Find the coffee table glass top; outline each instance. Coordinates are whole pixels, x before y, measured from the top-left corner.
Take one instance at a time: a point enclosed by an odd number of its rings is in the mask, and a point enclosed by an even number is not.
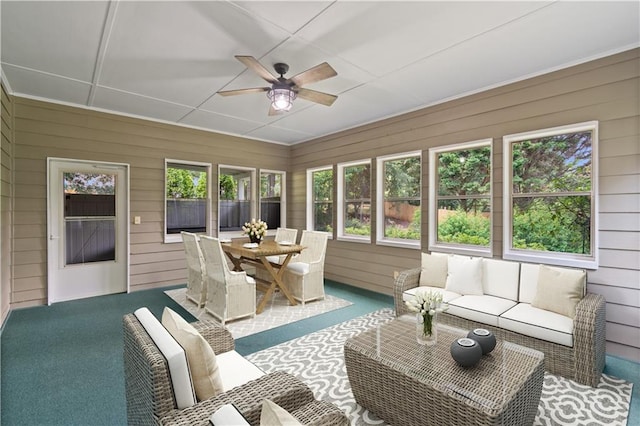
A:
[[[457,338],[466,337],[468,331],[444,325],[438,323],[438,340],[435,346],[418,345],[416,338],[415,317],[407,315],[398,318],[388,323],[362,333],[348,340],[345,345],[365,355],[373,361],[387,366],[436,390],[488,412],[500,411],[544,360],[544,356],[542,352],[498,339],[495,349],[490,353],[483,356],[479,363],[472,367],[460,367],[450,355],[450,346]]]

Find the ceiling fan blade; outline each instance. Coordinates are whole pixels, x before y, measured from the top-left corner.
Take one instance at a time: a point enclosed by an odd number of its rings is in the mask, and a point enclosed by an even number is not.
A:
[[[297,96],[300,98],[327,106],[331,106],[337,98],[337,96],[313,90],[301,88],[297,92]]]
[[[269,116],[282,115],[283,113],[284,112],[280,110],[276,110],[273,106],[274,105],[270,105],[269,113],[268,114]]]
[[[277,78],[272,75],[265,67],[252,56],[244,56],[236,55],[235,58],[237,59],[250,69],[254,71],[258,75],[269,83],[273,84],[278,82]]]
[[[246,94],[251,93],[256,93],[260,92],[260,93],[269,91],[271,89],[268,87],[263,87],[259,88],[251,88],[221,91],[216,92],[222,96],[230,96]]]
[[[333,77],[337,75],[337,72],[327,63],[325,62],[312,68],[302,72],[294,76],[287,80],[289,82],[293,82],[296,86],[301,87],[308,84],[327,79]]]

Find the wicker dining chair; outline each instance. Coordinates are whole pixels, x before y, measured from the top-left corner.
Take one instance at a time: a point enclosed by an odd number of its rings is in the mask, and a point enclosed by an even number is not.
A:
[[[290,228],[282,228],[280,227],[276,229],[276,233],[274,239],[277,242],[287,242],[294,243],[296,242],[298,230]],[[267,256],[267,260],[273,263],[277,263],[282,264],[287,255],[283,255],[281,256]]]
[[[205,310],[215,317],[223,324],[227,321],[249,316],[255,316],[256,306],[256,284],[254,279],[250,277],[244,272],[231,271],[219,241],[216,237],[201,236],[200,245],[204,257],[205,263],[207,295],[205,305]]]
[[[324,266],[328,235],[324,232],[303,230],[300,245],[306,248],[299,255],[293,258],[287,266],[284,275],[284,282],[294,298],[303,304],[311,300],[322,299],[325,297],[324,286]]]
[[[199,307],[203,306],[206,300],[205,269],[204,259],[199,244],[199,238],[196,234],[183,231],[181,232],[187,263],[187,282],[186,297],[195,303]]]

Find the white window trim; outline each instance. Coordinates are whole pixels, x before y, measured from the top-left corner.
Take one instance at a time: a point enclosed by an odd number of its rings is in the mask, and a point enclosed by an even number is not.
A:
[[[286,172],[281,170],[259,169],[260,179],[257,185],[261,185],[261,178],[263,173],[270,174],[278,174],[282,175],[281,190],[280,197],[281,211],[280,226],[286,229],[287,225],[287,216],[286,209],[287,211],[286,194]],[[271,228],[267,230],[267,236],[274,235],[275,237],[276,230],[275,228],[271,229]],[[258,192],[260,196],[258,201],[258,205],[261,206],[262,196],[261,191]]]
[[[505,259],[591,269],[598,269],[599,240],[598,233],[599,226],[598,173],[598,120],[580,123],[503,136],[503,258]],[[512,190],[511,144],[519,141],[544,137],[566,133],[572,133],[582,131],[592,131],[593,136],[591,141],[592,155],[591,198],[592,202],[591,245],[591,256],[578,255],[567,253],[545,252],[512,248]]]
[[[325,166],[307,169],[307,179],[306,183],[307,187],[306,212],[306,230],[316,231],[315,230],[313,213],[314,209],[313,178],[313,174],[316,172],[328,170],[333,170],[333,165]],[[329,239],[333,239],[333,233],[327,233]],[[335,200],[332,200],[334,207],[335,209]]]
[[[337,225],[337,240],[363,243],[371,243],[371,235],[367,236],[362,236],[348,235],[344,234],[344,169],[348,167],[363,165],[369,165],[371,168],[371,159],[364,160],[359,160],[350,162],[340,163],[337,166]]]
[[[252,183],[250,197],[251,195],[251,218],[257,218],[257,198],[258,190],[257,188],[259,185],[256,180],[256,168],[230,165],[218,164],[218,173],[216,181],[216,185],[218,204],[217,212],[219,217],[220,208],[219,185],[220,174],[222,169],[230,169],[241,170],[250,172],[250,178]],[[223,236],[226,238],[235,238],[244,236],[242,230],[234,231],[220,231],[219,220],[217,222],[217,231],[219,237]]]
[[[491,257],[493,253],[492,247],[494,238],[493,225],[494,210],[493,205],[493,153],[492,138],[478,140],[432,148],[429,149],[429,198],[428,202],[429,212],[429,238],[428,245],[429,251],[443,252],[478,256]],[[484,147],[489,146],[491,150],[490,159],[490,178],[489,203],[491,212],[490,217],[490,241],[488,247],[482,247],[464,244],[444,243],[437,241],[437,186],[437,167],[436,158],[438,154],[454,151]]]
[[[205,235],[211,235],[211,213],[212,169],[211,163],[198,162],[194,161],[170,159],[165,158],[164,171],[163,194],[164,192],[164,203],[163,207],[164,211],[164,221],[163,225],[164,243],[177,243],[182,242],[182,238],[181,234],[167,234],[167,199],[166,194],[167,172],[168,164],[176,164],[191,165],[201,167],[205,167],[207,170],[207,178],[206,221],[206,228]]]
[[[403,153],[377,157],[376,162],[376,192],[377,196],[376,203],[376,244],[380,245],[400,247],[404,248],[421,249],[421,240],[409,240],[389,238],[385,237],[384,232],[385,217],[384,208],[384,163],[387,161],[417,157],[420,159],[421,167],[421,174],[420,195],[420,207],[422,210],[422,151],[412,151]]]

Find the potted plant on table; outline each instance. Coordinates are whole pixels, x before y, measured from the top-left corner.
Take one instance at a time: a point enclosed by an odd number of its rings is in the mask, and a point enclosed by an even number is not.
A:
[[[246,222],[242,228],[243,234],[248,235],[251,243],[255,243],[260,244],[266,235],[268,227],[266,222],[259,219],[252,219],[250,222]]]

